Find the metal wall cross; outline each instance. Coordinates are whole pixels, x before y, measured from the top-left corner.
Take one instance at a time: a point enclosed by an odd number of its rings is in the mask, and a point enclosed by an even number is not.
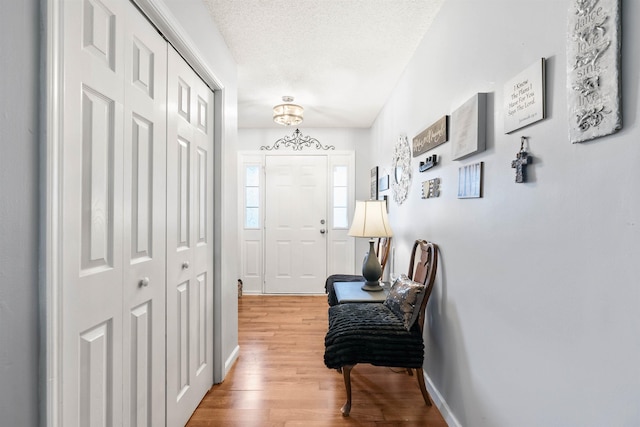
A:
[[[527,152],[524,148],[524,144],[527,138],[523,136],[521,139],[521,145],[520,150],[517,154],[516,159],[512,161],[511,167],[516,169],[516,174],[515,183],[521,183],[526,182],[526,166],[530,163],[531,159]]]

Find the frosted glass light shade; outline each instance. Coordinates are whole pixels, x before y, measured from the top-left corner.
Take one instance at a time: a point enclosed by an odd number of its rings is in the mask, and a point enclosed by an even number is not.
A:
[[[273,119],[276,123],[287,126],[300,124],[303,120],[303,114],[304,110],[301,106],[294,104],[287,103],[285,104],[276,105],[273,109]]]
[[[393,233],[390,226],[386,209],[386,201],[370,200],[366,201],[356,201],[356,205],[353,219],[351,227],[348,233],[349,236],[370,238],[379,237],[392,237]]]

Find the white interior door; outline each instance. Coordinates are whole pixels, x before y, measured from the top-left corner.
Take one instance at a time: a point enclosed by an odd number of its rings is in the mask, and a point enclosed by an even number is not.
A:
[[[265,205],[266,209],[265,226],[266,259],[265,272],[265,293],[323,293],[326,276],[327,244],[327,156],[283,156],[267,156],[265,161],[266,177]]]
[[[123,250],[124,261],[123,330],[123,426],[165,426],[165,278],[166,188],[166,96],[167,44],[161,36],[127,0],[127,21],[124,46],[125,77],[124,112],[124,225]]]
[[[138,426],[165,425],[165,319],[166,77],[166,43],[128,0],[85,0],[62,2],[64,22],[64,63],[62,185],[60,249],[62,254],[60,309],[60,369],[59,426]]]
[[[101,3],[85,2],[64,2],[64,56],[65,78],[64,92],[62,182],[62,233],[59,243],[62,249],[61,314],[61,371],[60,426],[109,426],[122,425],[123,331],[123,214],[123,112],[124,90],[123,34],[124,14],[122,1],[105,0]]]
[[[167,426],[183,426],[213,383],[213,168],[213,93],[177,53],[170,47],[168,55],[168,76],[167,227]]]
[[[61,413],[62,425],[122,425],[122,342],[123,256],[122,247],[123,225],[122,211],[123,205],[123,134],[124,66],[122,55],[124,15],[121,2],[106,1],[101,4],[70,2],[65,5],[65,65],[63,177],[62,230],[61,242],[63,246],[62,327],[62,400]]]

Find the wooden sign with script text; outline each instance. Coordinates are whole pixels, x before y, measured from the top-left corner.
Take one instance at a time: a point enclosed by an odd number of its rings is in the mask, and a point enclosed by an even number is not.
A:
[[[415,137],[413,139],[413,157],[418,156],[430,150],[447,141],[448,141],[448,116],[445,115],[440,119]]]

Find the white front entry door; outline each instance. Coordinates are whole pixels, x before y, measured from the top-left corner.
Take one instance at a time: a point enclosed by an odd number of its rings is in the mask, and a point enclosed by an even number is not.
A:
[[[266,197],[265,240],[266,244],[265,293],[323,293],[327,267],[327,156],[266,156]]]
[[[171,46],[168,55],[167,208],[167,426],[184,426],[213,382],[213,168],[213,93]]]

